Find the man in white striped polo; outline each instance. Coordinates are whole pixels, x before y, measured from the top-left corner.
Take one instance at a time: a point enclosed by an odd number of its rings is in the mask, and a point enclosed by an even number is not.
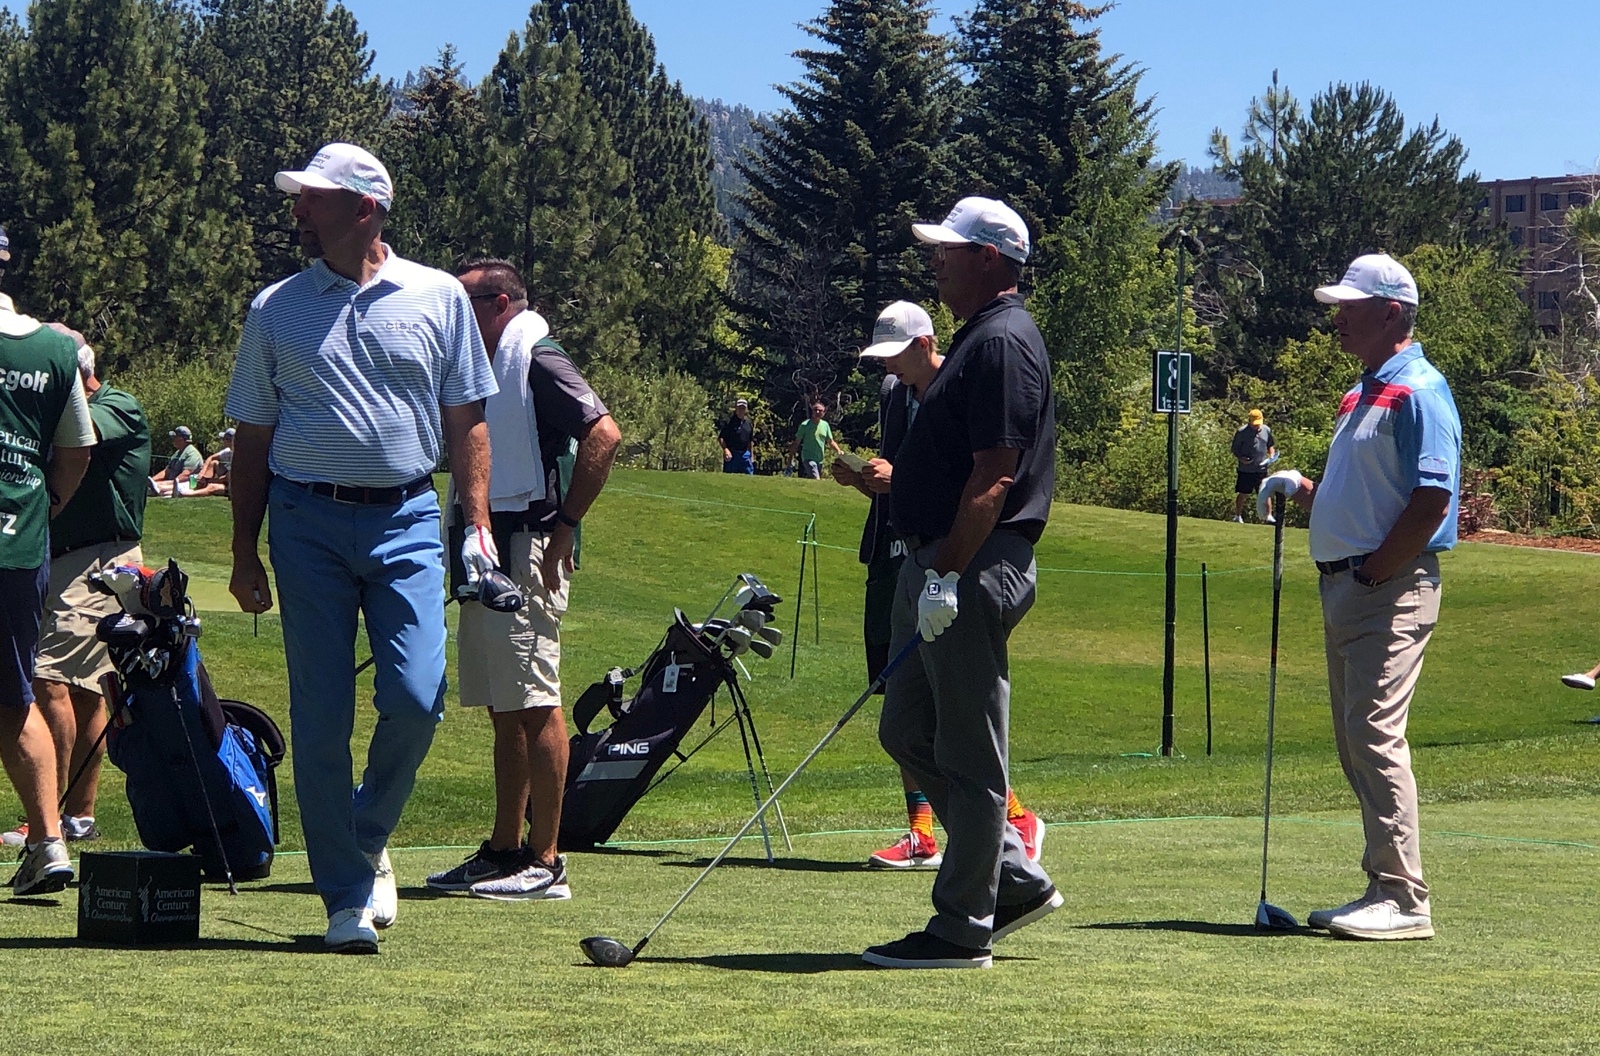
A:
[[[296,790],[312,876],[329,916],[325,945],[338,952],[377,953],[377,928],[392,924],[398,906],[387,846],[444,710],[445,668],[444,577],[437,497],[431,479],[444,440],[469,529],[461,555],[470,583],[499,563],[489,528],[487,497],[489,450],[482,401],[497,389],[468,298],[455,277],[399,258],[381,239],[394,191],[388,173],[372,154],[348,143],[326,145],[303,171],[278,172],[276,186],[297,198],[292,213],[311,266],[259,293],[247,315],[225,411],[238,421],[231,482],[234,517],[232,593],[247,613],[270,609],[273,595],[258,551],[261,526],[270,504],[269,548],[282,606]],[[361,783],[352,792],[350,740],[354,718],[356,626],[360,614],[376,664],[374,703],[378,716]]]

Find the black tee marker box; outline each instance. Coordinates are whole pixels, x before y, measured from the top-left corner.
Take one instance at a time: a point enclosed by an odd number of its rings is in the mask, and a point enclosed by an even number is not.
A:
[[[85,941],[122,945],[162,945],[188,943],[198,940],[200,900],[200,859],[192,855],[141,851],[83,853],[79,861],[78,939]]]

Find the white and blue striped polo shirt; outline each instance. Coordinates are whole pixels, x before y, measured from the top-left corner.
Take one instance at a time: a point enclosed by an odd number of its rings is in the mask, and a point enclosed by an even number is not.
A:
[[[302,482],[318,481],[370,487],[395,487],[433,471],[441,451],[440,406],[459,406],[485,398],[498,390],[466,293],[454,276],[400,258],[385,244],[386,260],[365,287],[330,270],[323,260],[259,293],[248,312],[226,403],[226,414],[244,423],[275,427],[268,463],[273,473]]]
[[[1323,479],[1317,488],[1310,521],[1310,543],[1313,560],[1330,561],[1371,553],[1381,546],[1418,487],[1436,487],[1451,493],[1447,515],[1426,546],[1426,553],[1450,550],[1457,541],[1462,435],[1460,417],[1445,377],[1424,358],[1421,345],[1414,342],[1373,371],[1366,371],[1341,402]]]

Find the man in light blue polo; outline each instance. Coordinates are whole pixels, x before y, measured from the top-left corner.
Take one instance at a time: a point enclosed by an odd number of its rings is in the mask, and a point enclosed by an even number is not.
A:
[[[292,213],[311,267],[260,292],[248,312],[226,405],[227,415],[238,420],[231,481],[234,522],[231,592],[247,613],[270,609],[273,595],[258,550],[260,528],[270,505],[269,547],[282,606],[296,790],[313,880],[330,918],[325,944],[337,952],[377,953],[377,928],[392,924],[398,906],[387,846],[443,713],[445,678],[444,575],[438,504],[431,477],[444,441],[469,529],[462,554],[470,583],[497,565],[487,506],[488,444],[482,401],[497,389],[466,292],[454,276],[401,259],[381,239],[393,192],[388,173],[372,154],[348,143],[326,145],[303,171],[278,172],[276,186],[296,197]],[[357,615],[363,616],[375,667],[376,724],[360,786],[351,788]]]
[[[1448,385],[1412,336],[1419,301],[1416,283],[1405,267],[1384,253],[1357,257],[1340,283],[1315,290],[1318,301],[1339,306],[1333,319],[1340,345],[1366,368],[1341,403],[1321,486],[1291,470],[1275,474],[1262,484],[1262,511],[1275,493],[1288,494],[1311,512],[1310,547],[1319,572],[1334,731],[1341,764],[1360,804],[1365,837],[1366,892],[1349,904],[1309,914],[1308,924],[1346,938],[1376,940],[1432,938],[1430,895],[1421,870],[1417,793],[1406,734],[1409,707],[1440,608],[1439,554],[1456,545],[1462,425]]]

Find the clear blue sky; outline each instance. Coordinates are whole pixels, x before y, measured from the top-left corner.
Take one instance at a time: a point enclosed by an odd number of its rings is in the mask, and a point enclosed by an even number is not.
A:
[[[1209,133],[1218,125],[1236,139],[1248,101],[1269,83],[1272,69],[1303,100],[1334,81],[1371,81],[1393,94],[1412,125],[1436,117],[1470,149],[1469,164],[1487,179],[1593,171],[1600,163],[1600,82],[1593,61],[1600,52],[1600,8],[1591,0],[1528,5],[1502,0],[1390,0],[1370,7],[1304,0],[1125,0],[1100,21],[1105,46],[1144,68],[1143,89],[1157,100],[1161,154],[1203,165]],[[797,79],[801,70],[790,54],[809,40],[796,26],[824,10],[824,0],[633,0],[634,13],[651,29],[667,71],[691,93],[770,110],[782,102],[772,85]],[[367,32],[381,74],[396,77],[434,59],[441,43],[454,42],[472,79],[486,74],[508,33],[524,24],[528,0],[344,0]],[[968,0],[936,0],[943,30]]]

